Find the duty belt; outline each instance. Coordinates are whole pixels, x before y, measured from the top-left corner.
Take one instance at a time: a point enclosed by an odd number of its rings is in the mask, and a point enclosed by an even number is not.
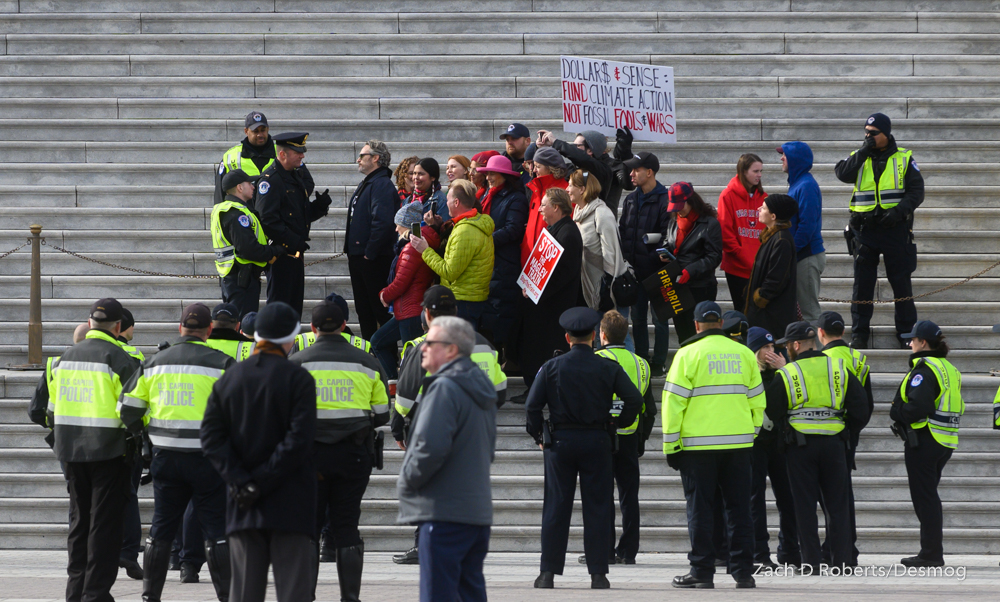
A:
[[[606,426],[602,424],[596,425],[589,425],[569,423],[558,423],[553,425],[553,429],[556,431],[561,430],[605,430]]]

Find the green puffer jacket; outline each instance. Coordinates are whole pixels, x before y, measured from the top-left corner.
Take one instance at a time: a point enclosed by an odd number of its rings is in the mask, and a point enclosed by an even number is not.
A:
[[[441,284],[450,288],[454,293],[457,300],[473,302],[486,301],[489,294],[489,287],[494,265],[494,246],[492,235],[495,226],[492,217],[478,213],[474,216],[462,219],[456,223],[447,241],[443,259],[434,249],[428,248],[422,254],[423,261],[437,274],[441,277]]]

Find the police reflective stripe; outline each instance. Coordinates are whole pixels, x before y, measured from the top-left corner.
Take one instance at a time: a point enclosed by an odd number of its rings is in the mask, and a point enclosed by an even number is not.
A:
[[[922,358],[924,365],[930,368],[938,383],[940,391],[939,396],[936,401],[936,411],[925,419],[911,424],[911,428],[916,429],[921,428],[926,425],[936,441],[943,446],[953,449],[957,449],[960,418],[964,413],[965,408],[964,401],[961,396],[961,373],[946,359],[931,357]],[[907,384],[913,380],[909,372],[900,386],[901,397],[904,402],[908,402],[906,392]]]
[[[151,417],[148,426],[161,428],[184,429],[195,430],[200,429],[202,421],[198,420],[167,419],[163,418]]]
[[[310,372],[327,371],[337,371],[359,373],[363,374],[373,379],[381,379],[378,372],[360,364],[347,362],[338,362],[325,361],[321,362],[306,362],[301,365]]]
[[[70,371],[97,372],[107,374],[114,377],[115,373],[109,365],[101,363],[92,362],[70,361],[63,361],[56,367],[57,371]]]
[[[726,445],[752,444],[754,439],[754,434],[743,434],[739,435],[709,436],[684,437],[681,445],[685,448]]]
[[[237,361],[242,361],[250,357],[252,354],[256,344],[254,341],[246,341],[238,343],[237,350],[236,357]]]
[[[159,435],[154,432],[149,432],[149,439],[153,446],[158,447],[178,448],[189,449],[201,449],[201,445],[200,438],[167,436],[163,436]]]
[[[822,435],[836,435],[844,429],[844,419],[843,403],[845,394],[846,364],[842,358],[824,354],[817,357],[811,357],[798,360],[787,365],[779,371],[789,404],[788,417],[789,425],[800,433]]]
[[[729,394],[748,395],[748,388],[744,385],[712,385],[708,386],[697,387],[691,390],[691,397],[710,395],[725,395]]]
[[[368,412],[362,409],[350,408],[346,408],[342,409],[317,409],[317,419],[332,419],[355,418],[363,418],[368,416]]]
[[[53,416],[55,425],[67,425],[89,427],[112,428],[126,428],[120,419],[114,418],[86,417],[80,416],[58,415]]]
[[[678,432],[673,433],[669,433],[663,432],[663,439],[664,443],[674,443],[680,440],[680,433]]]
[[[406,398],[401,396],[397,393],[395,403],[396,410],[400,415],[405,417],[412,409],[415,403],[415,400]]]
[[[235,256],[235,247],[230,245],[231,246],[227,246],[215,249],[215,256],[217,261],[222,261],[228,258]]]
[[[804,384],[805,379],[801,369],[797,363],[793,362],[780,369],[779,372],[783,373],[786,379],[792,379],[797,378],[799,383],[803,383],[801,387],[795,388],[794,395],[794,400],[790,393],[789,400],[794,404],[793,407],[800,407],[809,401],[808,391]],[[792,375],[790,370],[795,370],[796,374]],[[785,382],[790,384],[788,380]]]
[[[667,382],[665,386],[665,392],[676,395],[680,397],[686,398],[690,398],[692,394],[692,390],[685,388],[682,386],[671,382]]]
[[[226,237],[221,225],[221,215],[231,210],[238,210],[250,220],[250,225],[258,243],[267,246],[267,239],[257,217],[242,203],[227,200],[217,204],[212,209],[210,221],[210,228],[215,256],[215,262],[218,274],[222,277],[227,276],[232,269],[234,261],[244,264],[251,264],[260,267],[265,267],[266,262],[251,261],[240,257],[235,254],[235,248]]]
[[[243,144],[239,143],[226,151],[221,162],[225,165],[225,171],[227,172],[238,168],[241,169],[251,177],[260,175],[274,164],[275,159],[271,157],[262,169],[258,169],[256,165],[252,159],[242,157]],[[275,142],[275,155],[277,155],[277,147]]]
[[[622,345],[614,345],[605,347],[596,351],[597,354],[617,362],[625,371],[630,380],[643,396],[647,392],[650,382],[650,375],[647,363]],[[632,423],[616,430],[619,435],[630,435],[636,432],[641,414],[645,411],[645,402],[643,402],[641,410]],[[617,395],[614,395],[610,414],[615,417],[619,417],[624,405]]]
[[[905,175],[912,156],[912,152],[899,147],[896,152],[887,160],[885,169],[876,183],[874,176],[872,157],[867,157],[858,172],[850,204],[850,210],[856,212],[872,212],[878,205],[884,209],[889,209],[897,205],[905,193]]]
[[[822,409],[810,408],[802,408],[794,410],[788,410],[788,416],[794,416],[801,420],[818,419],[825,419],[835,417],[841,417],[845,414],[843,410]]]
[[[203,376],[217,379],[222,376],[224,370],[213,368],[200,366],[186,365],[159,365],[144,369],[144,376],[149,377],[168,374],[175,375],[186,375]]]
[[[119,408],[122,406],[128,406],[138,408],[146,408],[148,403],[144,400],[127,395],[123,395],[121,400],[119,404]]]
[[[747,397],[756,397],[756,396],[764,393],[764,387],[763,383],[761,383],[754,387],[747,392]]]

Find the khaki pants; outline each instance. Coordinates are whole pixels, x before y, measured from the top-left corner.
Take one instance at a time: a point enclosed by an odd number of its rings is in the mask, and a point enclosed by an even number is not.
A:
[[[818,298],[820,291],[821,276],[826,264],[826,255],[824,251],[797,262],[796,284],[797,301],[802,315],[802,319],[810,322],[818,320],[821,312]]]

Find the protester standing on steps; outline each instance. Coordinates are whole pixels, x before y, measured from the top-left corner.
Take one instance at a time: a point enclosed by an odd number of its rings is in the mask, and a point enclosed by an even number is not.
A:
[[[470,169],[469,178],[476,187],[476,196],[477,200],[482,201],[487,193],[489,187],[489,183],[486,178],[486,174],[478,172],[478,168],[486,166],[490,158],[501,154],[494,150],[489,150],[478,153],[472,157],[470,164]]]
[[[449,185],[456,180],[464,179],[469,180],[469,172],[471,164],[469,159],[463,155],[453,155],[448,158],[446,166],[446,174],[448,178]]]
[[[361,329],[361,337],[370,340],[379,327],[389,321],[389,314],[379,298],[379,292],[387,282],[393,258],[393,216],[399,204],[390,177],[389,167],[391,155],[385,144],[377,140],[368,140],[356,159],[358,171],[365,176],[352,195],[348,205],[348,214],[345,229],[345,246],[356,311]]]
[[[312,310],[311,329],[318,339],[309,348],[292,356],[290,361],[307,369],[316,381],[317,422],[314,448],[318,482],[316,516],[317,530],[321,530],[329,517],[329,532],[320,547],[336,551],[338,581],[343,601],[358,602],[361,587],[364,553],[364,544],[358,529],[361,513],[361,502],[381,450],[376,444],[375,429],[389,423],[388,384],[377,359],[350,344],[342,335],[347,321],[337,304],[324,301]]]
[[[238,317],[259,309],[260,285],[260,276],[264,269],[287,251],[283,245],[270,244],[257,215],[248,205],[253,198],[254,186],[250,177],[241,169],[234,169],[224,176],[222,184],[226,192],[225,200],[214,205],[211,216],[211,228],[216,268],[219,275],[223,303],[233,303],[238,309]]]
[[[758,211],[758,219],[766,229],[760,233],[761,246],[755,258],[746,294],[746,315],[750,326],[759,326],[773,333],[783,333],[787,325],[796,319],[796,259],[795,245],[790,220],[798,210],[798,205],[794,199],[785,194],[775,194],[765,198]]]
[[[421,159],[413,166],[411,171],[414,187],[410,196],[406,198],[403,204],[408,204],[416,202],[421,203],[423,213],[431,213],[444,219],[448,217],[448,212],[446,206],[446,196],[440,181],[440,167],[437,161],[429,156]]]
[[[558,320],[571,350],[544,363],[530,389],[526,403],[526,430],[543,451],[545,464],[545,492],[543,506],[540,573],[534,583],[534,588],[553,588],[555,574],[563,575],[570,522],[578,475],[583,505],[584,548],[592,589],[610,589],[608,578],[608,551],[612,545],[608,526],[613,520],[613,455],[618,439],[615,431],[618,424],[631,425],[642,411],[643,398],[623,368],[616,361],[596,355],[593,348],[595,329],[602,318],[599,313],[585,306],[565,310]],[[615,395],[621,402],[621,411],[616,420],[610,419]],[[543,411],[548,408],[549,420],[543,420]]]
[[[751,511],[752,448],[755,435],[762,425],[765,402],[763,386],[754,356],[748,348],[726,336],[723,330],[722,309],[713,301],[702,301],[695,306],[694,317],[698,334],[684,342],[673,359],[663,392],[662,413],[663,449],[669,467],[680,471],[687,506],[691,551],[688,556],[691,568],[688,574],[673,578],[672,586],[680,588],[714,588],[715,546],[713,540],[715,495],[722,495],[725,511],[729,552],[728,570],[736,581],[737,588],[755,588],[753,573],[754,538]]]
[[[216,171],[214,200],[215,204],[221,203],[224,199],[227,189],[222,181],[225,175],[234,170],[239,169],[245,172],[250,178],[255,179],[266,170],[272,166],[277,156],[276,144],[269,134],[269,129],[266,117],[258,111],[252,111],[245,116],[244,129],[245,137],[240,143],[232,147],[225,152]]]
[[[277,258],[268,271],[267,290],[267,303],[282,301],[290,305],[297,313],[301,314],[304,294],[304,256],[309,247],[309,235],[311,223],[325,216],[331,203],[328,189],[321,193],[317,193],[314,201],[308,200],[313,191],[312,179],[302,164],[306,151],[307,133],[293,132],[278,135],[274,138],[278,148],[277,160],[258,180],[254,208],[258,213],[266,235],[276,244],[283,246],[287,253]]]
[[[760,246],[760,234],[765,227],[758,220],[758,209],[767,195],[761,184],[763,163],[759,156],[749,153],[741,156],[737,163],[735,175],[720,195],[717,208],[723,241],[721,268],[725,274],[731,299],[737,311],[745,312],[746,290],[756,254]]]
[[[232,357],[204,344],[212,330],[212,315],[206,306],[196,302],[183,310],[179,326],[180,338],[145,362],[125,385],[120,395],[117,410],[127,429],[138,437],[148,425],[149,439],[154,449],[150,468],[154,487],[154,515],[144,555],[143,601],[159,602],[167,575],[172,545],[189,503],[193,504],[205,538],[203,542],[211,576],[218,598],[227,602],[231,577],[229,547],[225,537],[225,485],[200,448],[199,429],[212,388],[225,371],[237,363]]]
[[[617,217],[620,194],[624,186],[630,182],[629,177],[622,165],[622,160],[632,159],[631,146],[631,134],[625,134],[626,130],[619,130],[618,145],[628,151],[619,159],[614,159],[607,154],[607,138],[599,132],[592,130],[583,131],[577,135],[572,144],[556,139],[552,132],[539,129],[536,144],[540,147],[553,147],[573,163],[579,169],[585,171],[596,177],[601,186],[600,197]],[[623,152],[616,150],[616,156]]]
[[[399,199],[396,204],[397,208],[402,205],[413,192],[414,186],[413,187],[412,171],[413,167],[421,158],[416,156],[411,156],[401,160],[392,174]]]
[[[550,188],[566,189],[568,185],[566,178],[568,171],[567,167],[561,155],[552,148],[543,148],[536,151],[534,160],[536,176],[527,186],[529,204],[525,234],[521,242],[521,267],[525,265],[529,256],[546,224],[539,210],[546,193]]]
[[[826,264],[826,256],[822,238],[822,197],[818,183],[810,172],[813,162],[813,154],[806,142],[786,142],[775,150],[781,155],[783,171],[788,174],[788,195],[795,199],[799,208],[792,220],[793,237],[796,245],[796,291],[798,305],[803,319],[810,322],[818,319],[820,312],[819,297],[821,276]]]
[[[855,184],[850,206],[851,216],[849,226],[853,241],[851,250],[854,256],[854,280],[852,312],[852,348],[865,349],[870,345],[872,305],[856,303],[873,300],[880,254],[884,258],[886,273],[895,299],[913,296],[911,274],[916,268],[917,252],[913,237],[913,212],[924,201],[924,181],[910,150],[899,147],[891,133],[891,119],[882,113],[875,113],[868,118],[865,125],[865,141],[861,148],[836,165],[835,172],[839,181]],[[907,342],[900,336],[910,331],[918,319],[914,300],[895,302],[895,328],[900,345],[905,348]]]
[[[475,347],[475,332],[468,322],[457,317],[443,316],[434,321],[422,346],[422,367],[431,374],[425,378],[420,413],[413,425],[410,443],[403,458],[397,483],[399,502],[398,523],[419,524],[420,586],[420,602],[458,599],[483,602],[487,599],[483,563],[488,550],[493,515],[490,468],[495,456],[497,411],[495,387],[470,357]]]
[[[943,470],[958,444],[960,422],[965,406],[961,391],[962,375],[947,358],[949,347],[940,328],[933,322],[923,320],[915,323],[912,331],[901,336],[910,341],[912,352],[909,359],[910,369],[897,391],[890,410],[890,417],[894,422],[893,431],[904,439],[904,456],[911,498],[920,526],[920,551],[916,556],[904,558],[899,563],[909,567],[944,567],[943,550],[943,518],[941,501],[937,490]]]
[[[532,178],[532,174],[524,166],[525,154],[532,143],[530,132],[527,127],[519,123],[511,123],[504,133],[500,135],[499,139],[505,142],[505,150],[501,155],[509,160],[512,170],[516,172],[522,184],[527,185]]]
[[[67,543],[69,561],[66,600],[111,600],[110,590],[117,578],[123,535],[123,514],[129,498],[132,465],[139,460],[141,443],[127,433],[116,411],[118,395],[136,370],[134,362],[117,341],[123,316],[121,304],[116,299],[106,298],[95,301],[90,310],[90,329],[84,340],[70,348],[52,367],[52,378],[48,384],[47,424],[53,428],[53,449],[58,460],[62,463],[70,501],[70,521]]]
[[[299,314],[283,302],[268,303],[257,315],[254,335],[258,343],[251,358],[232,367],[214,384],[200,428],[201,448],[227,485],[226,528],[231,554],[231,601],[235,602],[263,600],[268,584],[268,567],[272,567],[278,600],[312,600],[317,575],[316,514],[316,471],[313,459],[313,443],[316,431],[316,385],[309,372],[286,359],[301,326]]]

